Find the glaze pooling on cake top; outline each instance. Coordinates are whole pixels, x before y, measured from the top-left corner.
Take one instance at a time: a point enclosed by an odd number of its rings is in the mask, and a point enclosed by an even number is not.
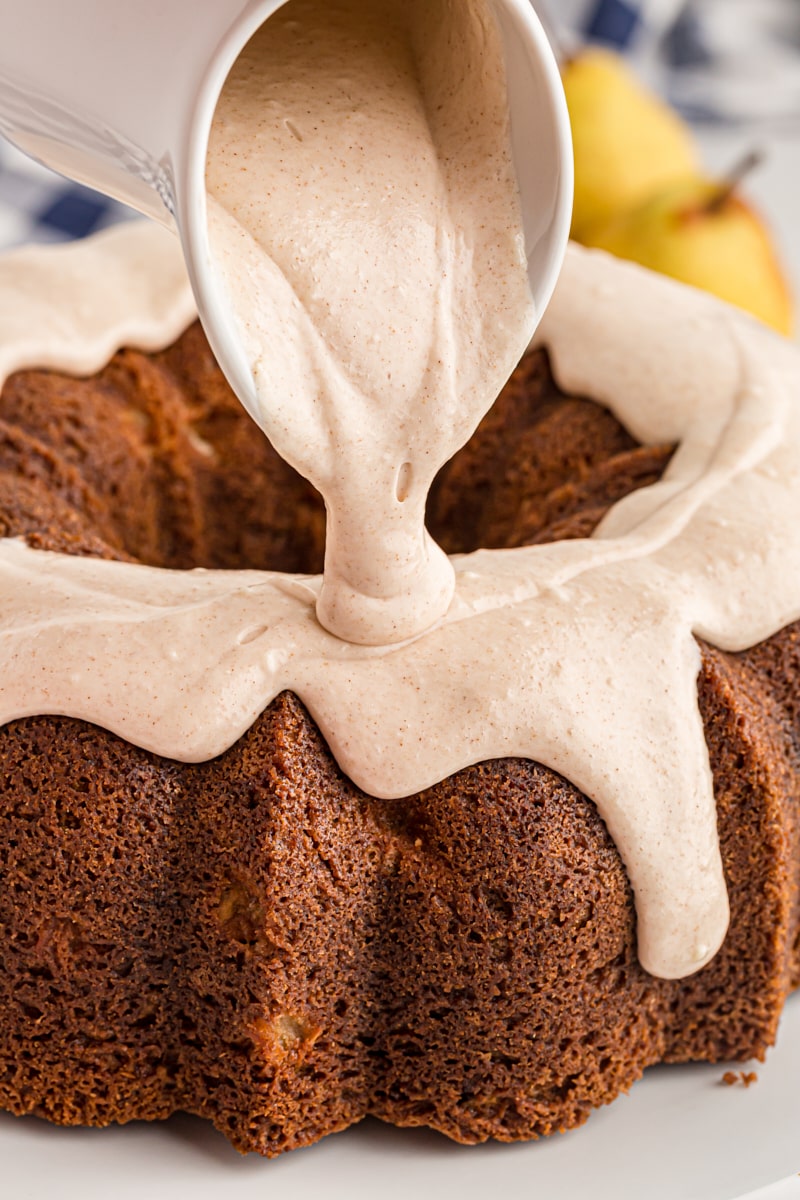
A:
[[[473,762],[508,756],[530,757],[562,773],[595,801],[617,845],[635,891],[641,963],[666,978],[686,976],[710,961],[725,936],[728,910],[717,841],[712,781],[695,694],[699,655],[694,632],[727,651],[752,646],[800,616],[800,539],[796,519],[800,497],[800,412],[793,400],[800,376],[797,348],[708,297],[599,254],[572,249],[538,339],[548,346],[560,385],[603,402],[641,440],[681,442],[663,481],[615,505],[593,539],[456,557],[456,595],[445,619],[425,636],[397,647],[373,648],[348,644],[325,631],[314,615],[321,579],[255,572],[173,571],[45,553],[13,539],[0,543],[2,681],[0,720],[47,712],[85,718],[161,755],[194,762],[213,757],[232,745],[279,691],[294,690],[315,717],[342,769],[365,791],[387,798],[411,794]],[[179,247],[159,230],[134,226],[109,233],[88,247],[15,253],[0,264],[0,294],[15,300],[0,306],[4,371],[43,363],[91,373],[122,342],[168,343],[191,316]],[[81,289],[83,313],[63,302]],[[20,336],[22,330],[37,329],[35,342]]]

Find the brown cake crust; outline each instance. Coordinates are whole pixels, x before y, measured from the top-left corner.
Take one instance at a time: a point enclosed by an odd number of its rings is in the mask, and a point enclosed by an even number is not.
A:
[[[773,1040],[786,993],[800,982],[799,626],[793,626],[746,654],[731,656],[703,646],[700,700],[712,761],[733,924],[723,950],[703,972],[683,982],[656,981],[637,963],[632,895],[621,861],[593,804],[554,772],[524,760],[504,760],[471,767],[418,796],[392,802],[370,799],[343,777],[298,699],[283,693],[230,752],[201,767],[164,761],[80,720],[44,716],[17,721],[0,733],[0,1107],[69,1124],[158,1119],[180,1109],[208,1117],[240,1149],[276,1155],[372,1114],[399,1125],[429,1125],[461,1141],[528,1138],[577,1125],[656,1062],[760,1058]],[[324,511],[313,489],[283,464],[238,408],[195,325],[173,348],[152,358],[126,350],[91,382],[31,371],[11,378],[0,399],[0,531],[41,547],[173,565],[319,571],[324,546]],[[433,534],[450,552],[586,535],[618,496],[658,479],[672,450],[641,448],[596,404],[559,395],[543,353],[527,358],[474,440],[441,474],[430,501]]]

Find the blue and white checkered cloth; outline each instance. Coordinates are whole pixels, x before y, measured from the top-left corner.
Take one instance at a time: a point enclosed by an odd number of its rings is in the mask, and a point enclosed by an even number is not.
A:
[[[566,38],[568,43],[587,40],[605,43],[630,55],[643,75],[691,120],[800,130],[800,0],[533,0],[534,4]]]
[[[676,19],[684,0],[552,0],[540,5],[534,0],[534,6],[542,9],[580,39],[601,42],[621,50],[630,48],[645,38],[659,36]]]
[[[790,125],[800,131],[800,0],[532,0],[548,26],[569,46],[584,41],[604,42],[634,58],[638,70],[684,112],[697,119]],[[31,241],[52,242],[81,237],[134,215],[125,206],[65,180],[33,162],[0,138],[0,248]]]
[[[60,242],[82,237],[134,215],[132,210],[94,191],[68,181],[30,159],[0,137],[0,248],[6,248],[28,242]]]

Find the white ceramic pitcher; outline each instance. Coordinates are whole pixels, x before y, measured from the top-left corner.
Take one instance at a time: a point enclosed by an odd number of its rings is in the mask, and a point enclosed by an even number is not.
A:
[[[215,354],[245,407],[254,412],[255,400],[250,370],[212,269],[206,222],[205,168],[210,126],[225,79],[248,39],[286,0],[9,0],[0,0],[0,130],[23,151],[67,176],[125,202],[158,221],[177,225],[201,316]],[[572,198],[572,160],[568,118],[557,65],[530,0],[493,0],[505,47],[514,158],[520,182],[531,284],[538,312],[546,307],[561,265],[569,229]]]

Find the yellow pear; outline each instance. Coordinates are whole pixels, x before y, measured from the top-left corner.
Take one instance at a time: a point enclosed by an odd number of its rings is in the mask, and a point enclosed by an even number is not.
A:
[[[714,294],[746,310],[787,336],[793,331],[793,302],[769,235],[759,216],[738,196],[730,183],[693,178],[671,183],[636,208],[592,231],[586,242]]]
[[[588,49],[564,65],[562,76],[572,127],[575,162],[575,197],[572,236],[582,241],[590,228],[627,210],[670,181],[696,172],[699,163],[689,129],[668,106],[645,89],[618,55],[606,50]]]

